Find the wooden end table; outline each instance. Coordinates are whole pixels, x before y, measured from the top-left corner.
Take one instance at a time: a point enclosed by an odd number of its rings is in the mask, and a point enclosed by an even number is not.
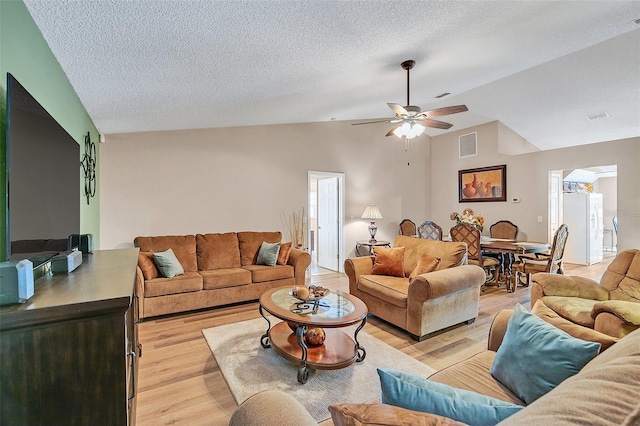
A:
[[[260,342],[263,348],[271,348],[282,357],[299,366],[296,379],[302,384],[307,382],[309,369],[339,369],[364,360],[367,353],[357,340],[358,333],[365,325],[368,312],[366,305],[359,298],[347,293],[332,291],[326,296],[316,301],[305,302],[290,295],[291,287],[270,289],[261,296],[259,309],[261,316],[268,322],[268,327]],[[304,338],[306,331],[314,327],[323,328],[326,336],[324,343],[318,346],[307,345]],[[339,328],[360,323],[356,329],[352,338]],[[264,311],[283,321],[272,326],[271,322]],[[290,328],[288,322],[295,324],[295,332]]]
[[[369,240],[367,241],[360,241],[356,242],[355,252],[357,256],[367,256],[373,254],[373,247],[386,247],[391,248],[391,241],[377,240],[373,241]],[[368,254],[362,254],[360,250],[363,247],[367,248]]]

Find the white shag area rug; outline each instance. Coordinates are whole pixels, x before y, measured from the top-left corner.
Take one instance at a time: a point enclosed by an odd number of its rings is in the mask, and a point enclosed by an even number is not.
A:
[[[394,348],[363,331],[358,334],[358,342],[367,351],[364,361],[339,370],[311,370],[307,381],[304,385],[297,382],[297,366],[281,357],[270,348],[264,350],[260,343],[260,338],[267,330],[267,322],[262,318],[206,329],[202,332],[230,389],[237,403],[241,403],[253,394],[270,389],[279,389],[292,395],[301,402],[318,422],[328,419],[330,415],[327,406],[337,403],[361,403],[379,400],[381,390],[376,368],[387,368],[407,372],[423,377],[433,374],[436,370]],[[276,318],[270,317],[271,325],[279,322]],[[353,328],[349,328],[347,332],[353,333]]]

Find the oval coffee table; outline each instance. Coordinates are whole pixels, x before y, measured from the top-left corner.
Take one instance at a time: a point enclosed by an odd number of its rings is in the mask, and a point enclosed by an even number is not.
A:
[[[263,348],[273,348],[275,352],[292,363],[299,365],[297,379],[299,383],[304,384],[308,378],[309,369],[339,369],[364,360],[366,355],[365,349],[358,343],[357,336],[366,323],[368,310],[364,302],[350,294],[337,291],[332,291],[326,296],[316,301],[305,302],[290,295],[291,287],[270,289],[260,297],[259,312],[268,323],[268,327],[260,342]],[[324,329],[326,337],[324,343],[318,346],[308,346],[304,338],[307,328],[319,327]],[[360,323],[354,333],[353,339],[340,328]],[[283,321],[272,326],[264,311]],[[287,322],[296,324],[296,331],[293,333]]]

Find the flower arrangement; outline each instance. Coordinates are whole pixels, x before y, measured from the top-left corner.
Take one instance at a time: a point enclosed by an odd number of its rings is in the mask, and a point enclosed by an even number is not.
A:
[[[303,207],[300,213],[293,212],[289,217],[283,211],[282,216],[282,221],[284,224],[290,240],[295,248],[303,249],[305,242],[305,223],[306,221],[305,210]]]
[[[481,214],[477,214],[471,209],[467,208],[462,211],[462,215],[456,212],[452,212],[450,216],[450,220],[455,220],[457,224],[464,223],[470,224],[475,226],[482,232],[484,223],[484,218]]]

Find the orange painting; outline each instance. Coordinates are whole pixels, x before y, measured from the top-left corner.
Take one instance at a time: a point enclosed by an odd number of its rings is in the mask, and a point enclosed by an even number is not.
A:
[[[506,201],[506,165],[464,170],[459,171],[459,202],[492,201]]]

